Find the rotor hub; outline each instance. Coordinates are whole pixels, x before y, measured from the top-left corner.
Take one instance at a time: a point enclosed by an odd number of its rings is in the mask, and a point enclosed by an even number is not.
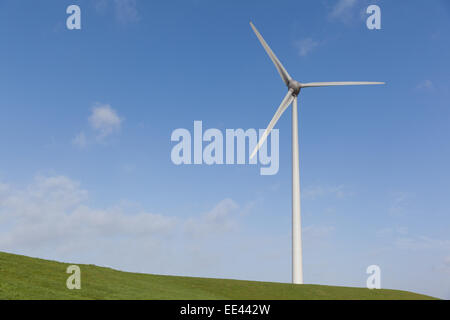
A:
[[[289,81],[288,88],[292,90],[293,90],[293,95],[297,96],[298,95],[300,91],[302,86],[301,83],[293,79]]]

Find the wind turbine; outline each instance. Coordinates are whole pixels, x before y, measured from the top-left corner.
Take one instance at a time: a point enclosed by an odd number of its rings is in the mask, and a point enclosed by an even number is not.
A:
[[[251,21],[250,23],[251,27],[278,71],[282,79],[288,88],[288,92],[282,101],[276,112],[252,153],[250,159],[254,157],[281,116],[291,103],[293,104],[292,113],[292,283],[297,284],[303,284],[302,251],[301,226],[300,189],[299,163],[298,124],[297,97],[302,88],[330,86],[357,85],[363,85],[384,84],[384,82],[318,82],[302,83],[295,80],[291,77],[263,38]]]

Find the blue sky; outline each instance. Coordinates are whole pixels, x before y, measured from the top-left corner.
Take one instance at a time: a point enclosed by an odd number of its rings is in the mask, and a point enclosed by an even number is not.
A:
[[[290,112],[285,113],[276,126],[280,131],[280,171],[274,176],[261,176],[257,165],[174,165],[170,159],[172,131],[178,128],[193,130],[193,120],[202,120],[204,128],[265,128],[287,90],[248,24],[251,19],[292,76],[300,81],[387,81],[385,86],[313,88],[302,91],[300,98],[300,148],[305,282],[332,285],[365,286],[367,265],[380,265],[382,288],[411,290],[450,299],[450,170],[450,130],[449,26],[450,6],[446,1],[207,1],[203,0],[155,2],[126,0],[0,1],[0,147],[0,250],[78,263],[90,263],[139,272],[290,282],[291,181]],[[66,30],[66,8],[73,3],[82,7],[82,30]],[[372,3],[381,7],[382,30],[367,30],[365,9]]]

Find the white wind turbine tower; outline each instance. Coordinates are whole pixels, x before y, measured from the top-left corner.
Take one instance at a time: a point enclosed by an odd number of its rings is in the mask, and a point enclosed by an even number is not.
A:
[[[281,116],[291,103],[293,103],[292,114],[292,283],[297,284],[303,284],[302,252],[301,231],[300,198],[299,154],[298,137],[298,122],[297,97],[302,88],[330,86],[355,85],[361,85],[384,84],[384,82],[321,82],[301,83],[291,78],[291,77],[265,41],[254,25],[250,22],[252,28],[267,53],[277,69],[282,79],[288,88],[288,92],[282,101],[276,112],[251,155],[250,158],[254,157]]]

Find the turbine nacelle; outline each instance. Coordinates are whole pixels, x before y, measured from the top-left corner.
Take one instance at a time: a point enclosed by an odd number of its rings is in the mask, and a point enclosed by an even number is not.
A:
[[[287,85],[290,91],[291,89],[294,96],[297,96],[299,93],[302,87],[302,84],[299,82],[293,79],[290,79]]]

